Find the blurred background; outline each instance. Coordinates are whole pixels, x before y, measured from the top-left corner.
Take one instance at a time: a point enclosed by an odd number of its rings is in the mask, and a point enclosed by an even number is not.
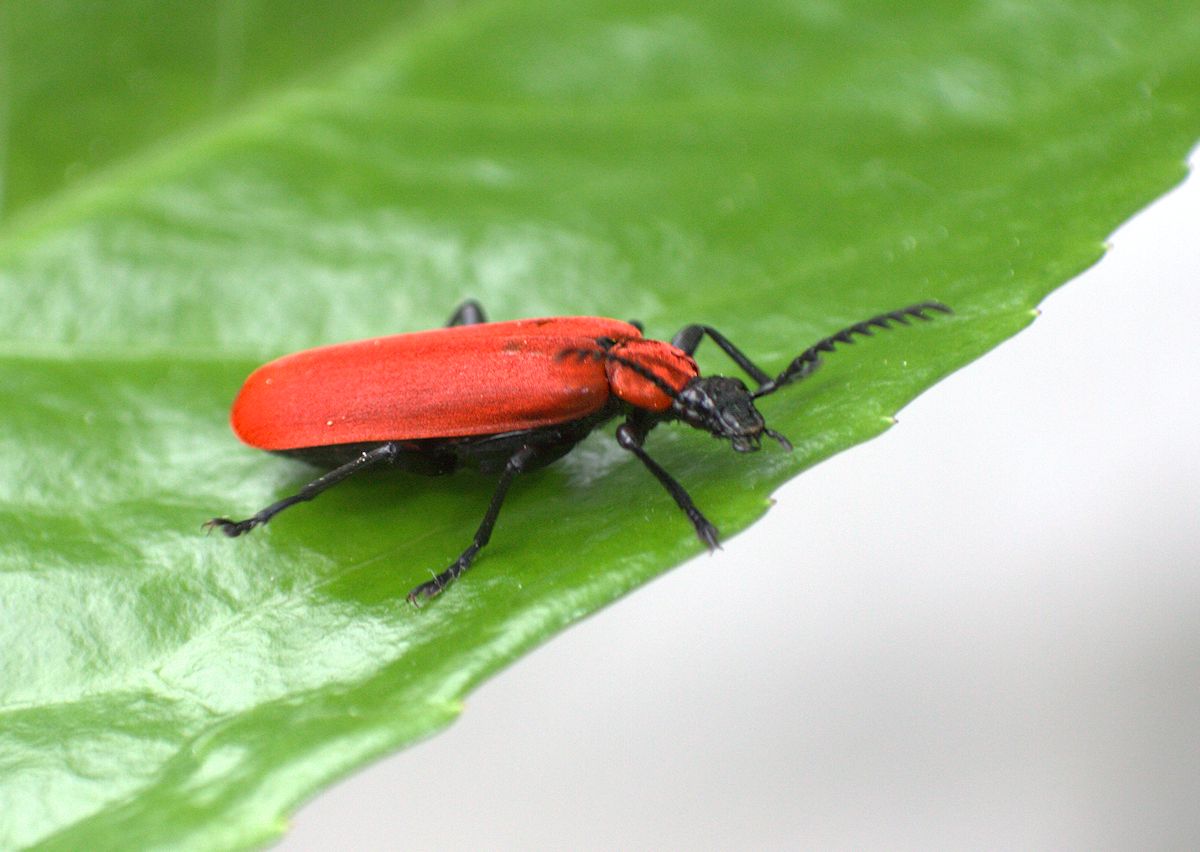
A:
[[[1197,848],[1200,831],[1200,463],[1197,319],[1200,315],[1200,186],[1194,177],[1118,230],[1103,262],[1048,297],[1034,326],[917,399],[885,436],[827,461],[782,488],[768,517],[716,554],[691,561],[568,631],[479,689],[453,728],[342,783],[301,810],[280,849],[767,848]]]

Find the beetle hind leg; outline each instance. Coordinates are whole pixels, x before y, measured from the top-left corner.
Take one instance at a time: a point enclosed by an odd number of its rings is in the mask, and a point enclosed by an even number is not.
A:
[[[450,566],[432,579],[413,588],[407,595],[407,600],[414,604],[437,595],[469,568],[480,550],[487,544],[507,493],[512,482],[537,456],[537,449],[526,445],[514,453],[506,464],[484,517],[470,544]]]
[[[269,505],[252,516],[240,521],[235,521],[225,517],[212,518],[203,525],[206,529],[218,529],[229,537],[237,537],[267,522],[281,511],[297,503],[311,500],[324,491],[359,471],[384,461],[392,461],[400,450],[394,442],[387,442],[364,452],[351,461],[306,484],[299,492]]]

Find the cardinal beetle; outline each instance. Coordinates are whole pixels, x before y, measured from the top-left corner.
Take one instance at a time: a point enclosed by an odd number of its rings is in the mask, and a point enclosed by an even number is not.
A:
[[[423,475],[445,475],[464,465],[500,475],[496,490],[471,543],[447,569],[408,593],[410,602],[436,595],[465,571],[488,541],[509,488],[517,474],[546,466],[565,455],[599,425],[619,415],[625,419],[615,432],[619,446],[636,456],[687,515],[700,539],[711,549],[717,548],[718,532],[695,505],[686,491],[643,447],[647,434],[659,423],[678,420],[730,442],[736,452],[758,451],[764,434],[790,451],[788,439],[766,426],[754,401],[811,374],[821,364],[821,354],[894,323],[931,319],[926,312],[952,313],[943,303],[928,301],[879,315],[847,327],[807,348],[773,379],[716,329],[701,324],[686,325],[669,343],[643,338],[640,325],[596,316],[488,322],[479,304],[469,300],[456,310],[445,328],[320,347],[282,357],[257,369],[247,379],[233,405],[230,424],[239,438],[250,446],[302,459],[331,470],[294,493],[240,522],[219,516],[206,523],[232,537],[245,533],[298,502],[307,501],[359,471],[384,463]],[[738,378],[701,376],[692,355],[706,335],[758,386],[752,391]]]

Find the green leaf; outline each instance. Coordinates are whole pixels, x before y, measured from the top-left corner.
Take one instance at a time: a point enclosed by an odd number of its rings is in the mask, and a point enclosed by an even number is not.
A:
[[[639,318],[659,338],[694,320],[717,325],[767,367],[778,368],[815,339],[878,312],[933,297],[955,306],[956,316],[874,337],[830,356],[818,374],[761,405],[797,449],[741,456],[682,426],[657,429],[648,446],[728,537],[761,515],[775,486],[825,457],[879,433],[913,395],[1023,328],[1047,292],[1098,258],[1105,234],[1183,174],[1182,157],[1200,130],[1200,9],[1170,3],[924,4],[918,11],[853,2],[393,4],[190,4],[61,2],[0,7],[5,219],[0,224],[0,643],[0,846],[242,848],[277,836],[287,811],[334,777],[451,722],[472,686],[560,629],[701,550],[692,529],[660,487],[601,430],[561,462],[515,484],[492,542],[467,578],[420,611],[403,594],[462,550],[494,487],[488,477],[361,476],[236,542],[199,531],[213,514],[245,515],[305,483],[312,469],[239,446],[226,428],[226,409],[243,376],[264,358],[319,343],[438,326],[463,297],[481,298],[494,318],[587,313]],[[699,353],[706,372],[729,367],[708,344]]]

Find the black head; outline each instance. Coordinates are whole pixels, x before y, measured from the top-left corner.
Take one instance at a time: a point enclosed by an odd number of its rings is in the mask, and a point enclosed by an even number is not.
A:
[[[766,427],[764,419],[754,406],[753,396],[744,383],[736,378],[717,376],[709,376],[692,379],[675,398],[671,410],[672,415],[694,427],[708,432],[717,437],[730,439],[735,452],[758,451],[763,435],[773,438],[790,451],[791,445],[782,435]]]

